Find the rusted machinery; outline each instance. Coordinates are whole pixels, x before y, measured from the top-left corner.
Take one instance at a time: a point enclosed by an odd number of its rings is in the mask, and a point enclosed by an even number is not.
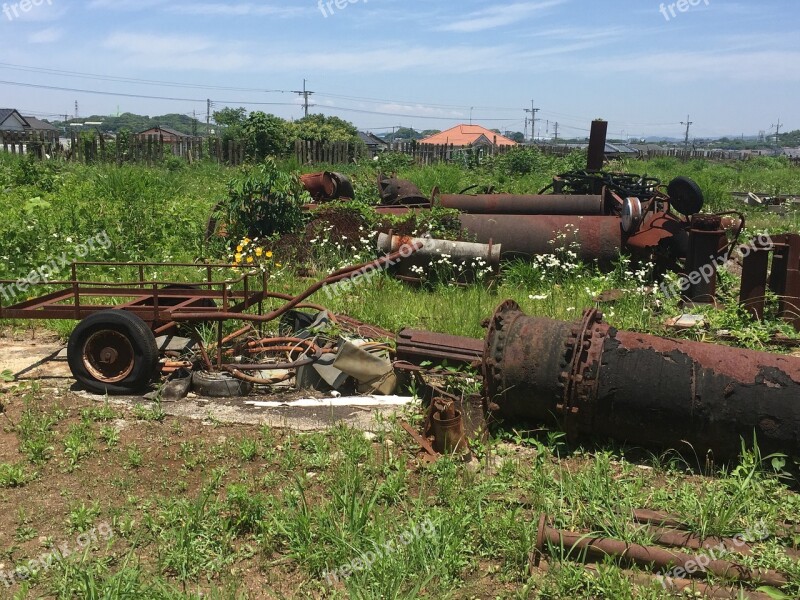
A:
[[[603,322],[601,313],[588,309],[580,322],[572,323],[527,317],[512,300],[501,305],[490,320],[483,361],[486,392],[493,412],[506,421],[529,421],[561,427],[572,441],[589,438],[608,439],[649,448],[672,448],[701,457],[710,451],[717,460],[735,458],[741,450],[741,439],[752,441],[755,435],[763,454],[779,452],[800,456],[800,358],[620,331]]]
[[[778,311],[780,317],[786,319],[800,332],[800,234],[784,234],[765,239],[754,240],[747,248],[743,266],[740,301],[756,318],[761,319],[765,316],[766,295],[767,289],[775,294],[779,299]],[[773,257],[771,271],[769,267],[770,253]]]

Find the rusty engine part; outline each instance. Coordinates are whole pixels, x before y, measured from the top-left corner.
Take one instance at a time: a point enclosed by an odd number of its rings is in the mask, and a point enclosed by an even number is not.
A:
[[[485,275],[496,276],[499,272],[502,247],[498,244],[482,244],[425,238],[410,238],[390,234],[379,233],[377,244],[379,252],[388,253],[396,252],[406,244],[421,244],[421,249],[412,255],[397,262],[392,266],[392,270],[399,279],[406,281],[419,282],[423,272],[428,278],[437,275],[436,265],[444,259],[452,268],[457,280],[462,283],[473,282]]]
[[[564,552],[564,558],[581,561],[603,562],[609,556],[619,559],[623,563],[644,568],[671,572],[681,577],[687,576],[704,578],[709,574],[731,581],[743,583],[770,585],[778,588],[788,583],[788,577],[776,571],[764,569],[752,569],[728,560],[717,559],[713,557],[664,549],[656,546],[645,546],[584,533],[559,530],[549,527],[544,514],[540,519],[536,544],[531,554],[531,564],[536,566],[546,552],[548,547],[560,549]]]
[[[443,194],[433,199],[444,208],[456,209],[464,213],[473,214],[541,215],[571,215],[598,216],[606,214],[605,202],[602,195],[521,195],[503,194],[481,195],[467,195]]]
[[[434,439],[433,446],[436,451],[443,454],[451,454],[464,450],[467,446],[462,418],[462,412],[456,409],[455,403],[452,399],[444,398],[434,398],[432,405],[431,420]]]
[[[763,454],[777,452],[800,456],[800,358],[621,331],[603,322],[602,314],[595,310],[586,311],[581,322],[573,323],[527,317],[514,301],[504,302],[490,320],[484,354],[485,389],[493,411],[502,419],[530,421],[561,427],[572,441],[590,438],[608,439],[649,448],[671,448],[701,457],[710,451],[717,460],[736,459],[741,449],[742,440],[751,441],[755,437]]]
[[[301,182],[312,198],[316,202],[330,201],[340,199],[353,199],[355,195],[352,183],[347,176],[340,173],[330,172],[319,172],[317,173],[305,174],[300,177]]]
[[[480,243],[494,243],[502,246],[501,258],[531,257],[537,255],[552,254],[558,247],[555,243],[561,235],[565,249],[570,249],[573,245],[579,259],[586,261],[597,261],[602,264],[611,264],[619,258],[623,243],[619,217],[591,216],[587,217],[540,215],[482,215],[461,214],[459,218],[463,229],[467,234],[471,234]]]
[[[427,362],[437,365],[447,364],[454,367],[469,366],[482,361],[484,341],[474,339],[411,329],[402,329],[396,337],[396,351],[398,359],[417,366]]]
[[[800,234],[783,234],[766,239],[758,238],[752,241],[748,248],[744,259],[740,295],[740,303],[756,318],[760,320],[765,316],[766,295],[767,289],[777,296],[779,301],[778,308],[779,316],[793,325],[796,330],[800,331]],[[771,253],[773,257],[771,271],[769,267]]]
[[[379,193],[382,205],[430,205],[430,199],[425,197],[419,189],[413,182],[395,177],[386,177],[381,174],[378,178]]]

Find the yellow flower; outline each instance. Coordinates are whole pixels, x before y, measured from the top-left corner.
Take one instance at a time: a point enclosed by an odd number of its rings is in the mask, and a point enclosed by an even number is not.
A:
[[[280,263],[276,263],[275,266],[279,268],[283,265]]]
[[[255,252],[256,254],[256,256],[262,256],[263,252],[263,248],[259,248],[261,247],[257,248]]]
[[[268,251],[266,254],[267,259],[268,258],[272,258],[273,257],[273,253],[272,251]]]
[[[241,253],[237,253],[235,256],[235,261],[236,263],[240,263],[242,259],[242,255]]]
[[[239,253],[243,252],[243,246],[239,245],[236,249],[238,254]]]
[[[252,241],[248,238],[245,238],[242,243],[242,245],[246,246],[247,245]]]
[[[248,256],[247,259],[247,263],[252,263],[253,261],[254,260],[252,256]]]

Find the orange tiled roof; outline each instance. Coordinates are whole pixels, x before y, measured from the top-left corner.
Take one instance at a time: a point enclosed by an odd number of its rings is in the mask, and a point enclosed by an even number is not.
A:
[[[431,136],[420,141],[420,143],[429,144],[452,144],[455,146],[467,146],[471,145],[483,135],[491,142],[495,141],[498,146],[518,145],[514,141],[508,138],[479,125],[474,125],[460,124],[450,129]]]

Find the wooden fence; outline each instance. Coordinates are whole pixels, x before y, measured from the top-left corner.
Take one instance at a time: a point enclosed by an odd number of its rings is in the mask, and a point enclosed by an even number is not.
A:
[[[31,154],[43,159],[58,155],[64,150],[59,142],[57,137],[45,132],[19,132],[5,131],[0,133],[3,151],[13,154]]]

